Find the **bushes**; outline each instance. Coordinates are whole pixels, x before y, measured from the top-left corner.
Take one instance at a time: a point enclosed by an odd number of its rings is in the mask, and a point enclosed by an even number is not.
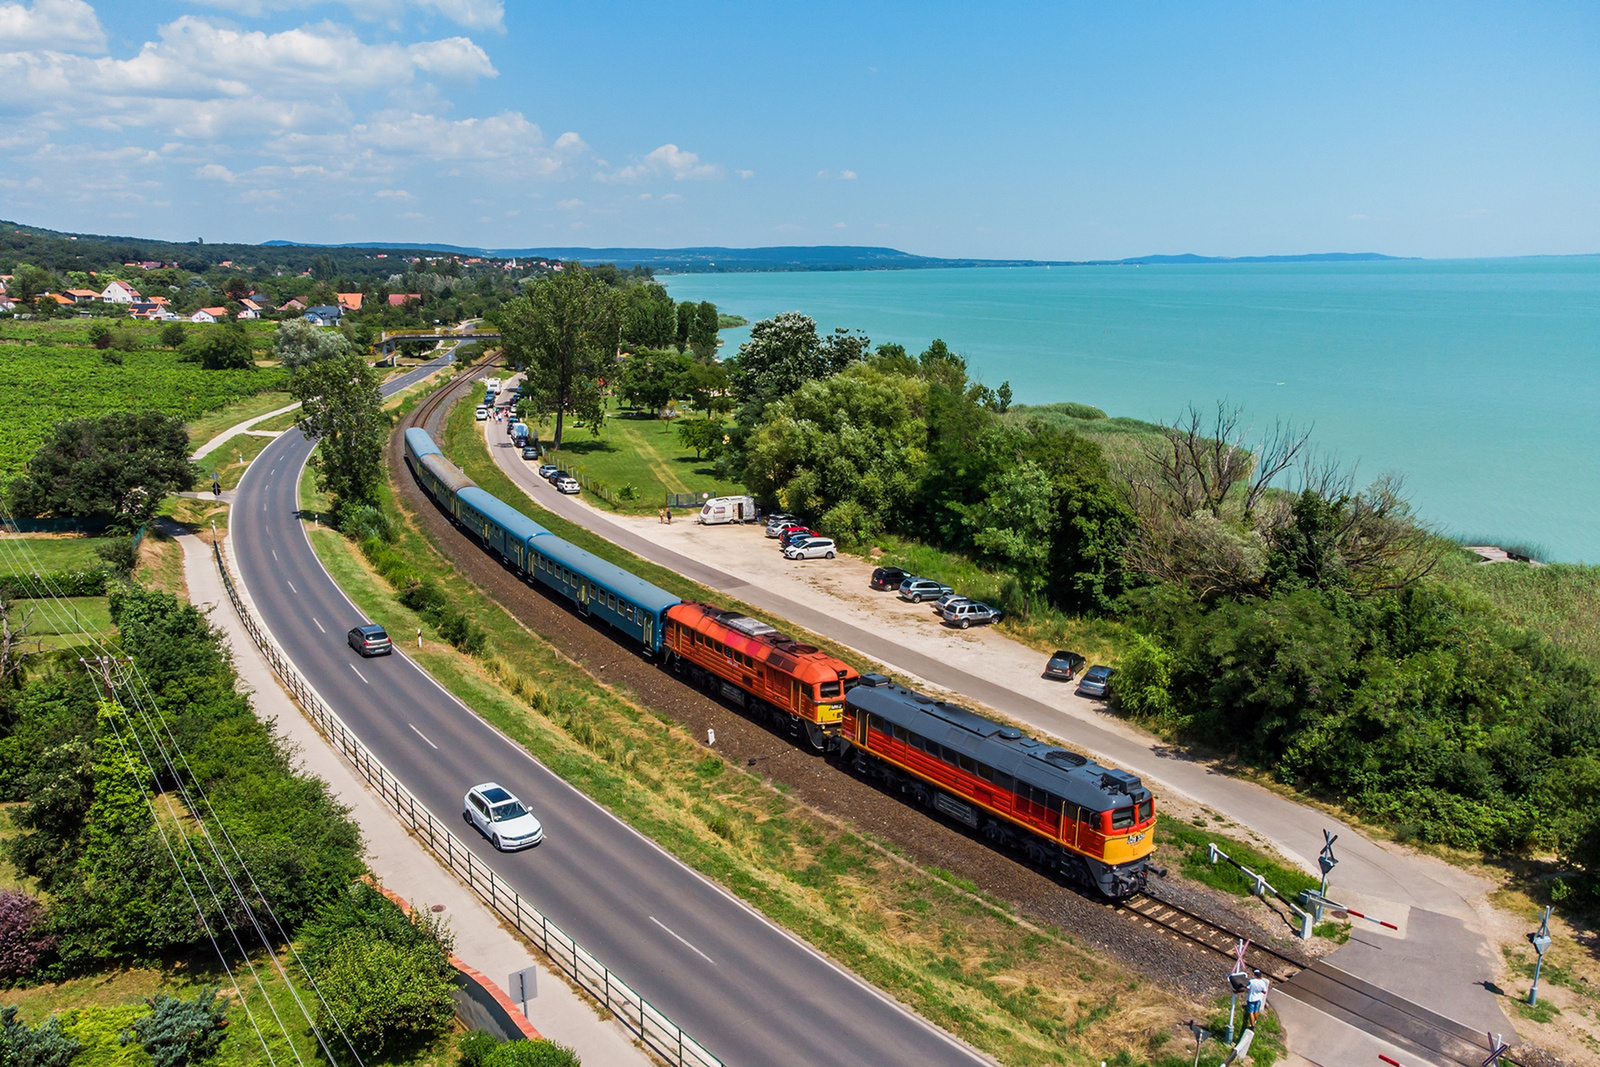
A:
[[[328,904],[304,931],[302,958],[315,977],[327,1006],[318,1008],[321,1024],[337,1023],[362,1055],[380,1055],[437,1037],[447,1029],[453,1017],[454,972],[449,961],[452,940],[442,922],[425,913],[406,914],[374,888],[357,881],[342,895]]]
[[[0,981],[10,982],[30,972],[43,957],[55,949],[56,939],[42,930],[42,906],[38,900],[17,890],[0,890]]]
[[[145,798],[150,770],[132,762],[114,735],[138,728],[150,746],[152,723],[109,704],[96,707],[92,688],[43,675],[30,679],[12,699],[3,752],[4,784],[27,801],[12,817],[20,832],[6,849],[22,872],[36,879],[48,902],[44,931],[58,938],[55,974],[117,960],[153,960],[206,942],[193,904],[153,823]],[[286,749],[238,691],[231,662],[202,614],[168,594],[135,589],[113,593],[111,605],[122,643],[150,686],[163,744],[176,743],[187,758],[175,764],[188,785],[203,784],[210,804],[197,814],[222,822],[284,927],[293,930],[360,870],[360,833],[320,780],[296,775]],[[174,843],[189,881],[204,873],[214,885],[227,879],[203,842],[195,845],[200,861]],[[202,894],[206,920],[216,929],[251,924],[252,916],[235,900],[221,907]],[[179,833],[198,834],[199,829],[185,819]]]
[[[574,1049],[547,1040],[530,1041],[522,1040],[502,1042],[492,1034],[479,1030],[461,1036],[457,1041],[459,1067],[580,1067],[581,1061]]]
[[[65,1032],[58,1017],[52,1016],[38,1027],[31,1027],[17,1019],[17,1007],[8,1006],[0,1010],[0,1046],[7,1067],[67,1067],[83,1046],[77,1040]]]
[[[134,1022],[130,1031],[122,1036],[121,1043],[127,1045],[135,1039],[152,1058],[155,1067],[183,1067],[207,1059],[217,1051],[225,1037],[227,1003],[218,999],[218,986],[202,989],[193,1000],[181,1000],[165,994],[158,994],[146,1001],[152,1011]]]
[[[369,537],[359,543],[362,553],[385,580],[396,589],[400,601],[435,627],[441,638],[463,652],[475,655],[484,652],[488,648],[487,632],[462,612],[450,607],[447,596],[432,579],[421,576],[400,554],[378,537]]]
[[[105,595],[109,576],[105,569],[48,572],[37,578],[33,575],[0,575],[0,599],[43,599],[51,596],[78,597]]]

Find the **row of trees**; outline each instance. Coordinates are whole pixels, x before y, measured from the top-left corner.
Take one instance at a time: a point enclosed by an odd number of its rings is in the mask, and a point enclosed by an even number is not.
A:
[[[1572,884],[1600,894],[1600,673],[1592,665],[1429,577],[1448,544],[1417,521],[1393,477],[1359,487],[1351,473],[1315,450],[1307,433],[1281,423],[1251,434],[1238,408],[1194,409],[1113,455],[1066,425],[1010,409],[1010,389],[971,381],[964,361],[938,340],[917,356],[842,329],[822,338],[809,318],[792,312],[757,324],[727,371],[737,408],[719,464],[769,505],[808,516],[827,533],[856,544],[892,532],[965,554],[1005,574],[1004,605],[1016,612],[1044,600],[1065,611],[1116,618],[1128,642],[1116,689],[1119,708],[1171,734],[1240,755],[1286,781],[1327,794],[1412,836],[1475,849],[1555,852],[1585,876]]]

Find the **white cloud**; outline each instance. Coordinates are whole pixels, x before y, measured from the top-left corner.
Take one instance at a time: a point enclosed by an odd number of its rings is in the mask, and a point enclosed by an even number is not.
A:
[[[561,200],[556,204],[557,208],[565,211],[574,210],[583,206],[585,202],[580,199],[573,198]]]
[[[69,52],[103,52],[106,48],[106,36],[95,11],[86,0],[36,0],[30,8],[19,2],[0,3],[0,52],[19,52],[40,49]]]
[[[695,153],[682,150],[676,145],[671,143],[662,145],[631,165],[610,173],[600,172],[595,175],[597,180],[611,182],[633,182],[654,177],[669,176],[676,180],[695,180],[721,177],[722,168],[714,164],[702,163]]]
[[[745,169],[741,169],[736,172],[741,179],[749,179],[754,177],[755,173],[753,170]]]
[[[197,169],[195,173],[197,177],[205,180],[218,181],[229,183],[236,181],[236,175],[226,167],[215,163],[209,163]]]
[[[834,224],[833,228],[838,229],[843,229],[847,228],[847,223],[841,221]]]
[[[344,5],[358,18],[398,24],[409,8],[423,14],[435,14],[470,29],[488,29],[504,32],[504,6],[502,0],[343,0]],[[323,5],[327,0],[195,0],[200,3],[247,17],[258,17],[271,13]]]
[[[816,178],[825,180],[831,178],[832,176],[830,172],[826,170],[819,170],[816,174]]]
[[[849,170],[843,170],[839,176],[841,180],[853,180],[857,178],[856,172]]]
[[[1357,213],[1349,215],[1349,220],[1354,221],[1364,221],[1369,220],[1369,216],[1365,214]]]
[[[682,201],[684,198],[679,194],[673,193],[662,194],[661,200],[675,202]]]
[[[374,195],[379,198],[390,198],[398,200],[407,201],[413,199],[412,194],[403,189],[383,189],[376,192]]]

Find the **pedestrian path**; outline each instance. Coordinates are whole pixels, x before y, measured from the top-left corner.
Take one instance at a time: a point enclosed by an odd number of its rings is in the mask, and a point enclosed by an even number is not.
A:
[[[175,537],[183,550],[184,572],[192,604],[208,613],[231,647],[236,667],[258,716],[275,723],[280,733],[293,744],[303,769],[327,782],[340,802],[350,807],[364,837],[367,864],[384,887],[420,908],[441,908],[456,938],[455,955],[469,966],[505,988],[514,974],[529,972],[527,980],[509,993],[515,1003],[519,991],[527,994],[523,1013],[546,1038],[573,1047],[587,1065],[646,1065],[652,1062],[617,1023],[600,1019],[586,1000],[579,997],[559,974],[547,968],[523,942],[502,927],[497,917],[413,838],[287,697],[228,602],[208,542],[172,523],[164,531]]]
[[[198,461],[236,435],[247,432],[259,436],[276,436],[278,432],[268,431],[252,431],[252,427],[261,422],[295,410],[300,406],[298,401],[244,421],[222,431],[192,453],[191,459]]]

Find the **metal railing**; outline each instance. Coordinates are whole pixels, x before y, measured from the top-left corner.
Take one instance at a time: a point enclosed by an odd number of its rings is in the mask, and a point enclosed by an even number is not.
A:
[[[433,853],[499,915],[555,962],[569,977],[615,1015],[655,1053],[677,1067],[723,1067],[721,1062],[530,904],[483,862],[388,771],[300,674],[242,598],[223,557],[219,542],[213,541],[213,554],[223,583],[242,624],[286,688],[334,746]]]

